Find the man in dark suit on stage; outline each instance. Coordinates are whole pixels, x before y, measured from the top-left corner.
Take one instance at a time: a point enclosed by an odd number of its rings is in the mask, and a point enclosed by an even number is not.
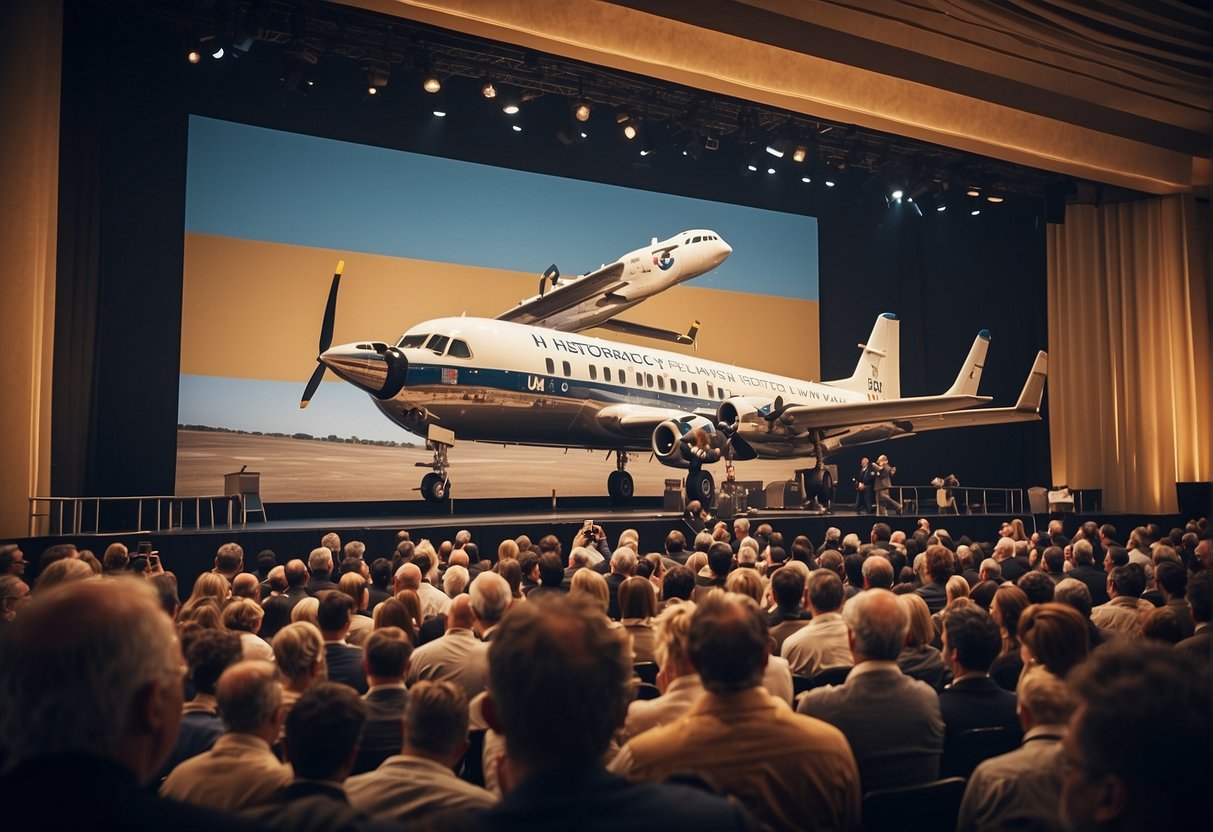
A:
[[[856,505],[856,511],[860,513],[871,513],[874,507],[873,498],[873,485],[875,477],[874,471],[876,467],[865,457],[860,460],[859,475],[855,481],[857,490]]]

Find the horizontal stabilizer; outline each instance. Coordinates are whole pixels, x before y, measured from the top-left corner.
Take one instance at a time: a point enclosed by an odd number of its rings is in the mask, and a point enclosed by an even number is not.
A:
[[[1015,407],[992,408],[967,411],[914,415],[905,419],[910,430],[917,432],[955,427],[976,426],[1034,421],[1041,419],[1039,414],[1047,372],[1047,352],[1039,351]]]

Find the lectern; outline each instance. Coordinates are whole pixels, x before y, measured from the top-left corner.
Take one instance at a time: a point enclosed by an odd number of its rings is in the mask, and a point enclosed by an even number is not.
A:
[[[263,521],[268,521],[265,509],[259,494],[259,472],[247,472],[243,466],[240,471],[225,474],[225,496],[236,497],[239,503],[241,526],[246,525],[248,513],[261,513]]]

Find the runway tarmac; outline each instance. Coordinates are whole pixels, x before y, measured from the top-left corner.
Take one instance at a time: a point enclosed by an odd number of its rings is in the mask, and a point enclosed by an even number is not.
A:
[[[326,502],[376,500],[421,500],[418,488],[421,478],[430,469],[414,467],[417,462],[429,462],[433,455],[422,447],[388,447],[214,432],[178,430],[176,494],[182,496],[223,494],[224,475],[244,467],[261,473],[261,496],[264,502]],[[466,443],[459,443],[450,451],[450,477],[455,498],[533,497],[568,496],[605,496],[607,476],[615,469],[615,456],[600,452]],[[663,466],[648,454],[634,456],[628,466],[638,496],[662,496],[665,479],[682,479],[684,470]],[[795,469],[806,465],[802,460],[756,460],[736,464],[737,479],[768,482],[790,479]],[[718,481],[724,476],[723,464],[709,468]]]

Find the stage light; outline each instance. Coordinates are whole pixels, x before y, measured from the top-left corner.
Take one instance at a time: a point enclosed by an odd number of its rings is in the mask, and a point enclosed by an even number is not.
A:
[[[981,192],[979,187],[975,186],[970,186],[966,191],[966,195],[970,197],[979,197]]]
[[[367,95],[371,97],[377,97],[381,94],[388,84],[390,79],[390,70],[384,66],[370,64],[364,67],[367,77]]]
[[[510,103],[503,106],[502,109],[503,113],[510,115],[516,115],[520,110],[519,104],[514,103]]]
[[[442,87],[442,83],[436,74],[431,71],[424,76],[422,86],[426,93],[435,94],[441,91]]]
[[[643,157],[654,155],[658,149],[651,137],[644,141],[640,154]]]
[[[489,99],[495,98],[498,94],[497,89],[491,80],[486,78],[481,87],[481,93],[484,98]]]
[[[517,124],[513,124],[511,127],[514,132],[522,132],[522,128],[521,126]]]
[[[765,148],[765,152],[777,158],[781,158],[784,156],[784,152],[776,147],[772,145],[767,145]]]
[[[200,63],[202,56],[201,52],[196,48],[192,48],[187,54],[187,61],[191,64],[195,65]]]
[[[988,195],[986,198],[989,203],[999,204],[1005,201],[1004,197],[996,195]]]
[[[825,185],[830,188],[831,188],[835,187],[836,183],[833,181],[828,179],[825,181]]]
[[[797,146],[792,154],[792,161],[798,164],[803,163],[807,157],[807,148],[804,146]]]
[[[629,140],[635,139],[638,133],[635,124],[630,123],[625,125],[623,131],[625,137]]]
[[[807,176],[800,177],[802,182],[808,184],[812,182],[811,177]]]
[[[576,120],[583,123],[589,120],[591,113],[591,107],[586,101],[582,100],[575,105],[574,112],[574,116]]]
[[[221,59],[225,56],[225,51],[222,46],[218,46],[215,51],[211,53],[211,57],[215,59]]]
[[[447,112],[444,110],[436,109],[431,112],[436,117],[440,118],[444,118],[447,116]]]
[[[972,217],[973,216],[977,216],[981,213],[980,209],[975,209],[970,212]]]
[[[938,212],[943,212],[947,210],[947,206],[945,203],[941,203],[936,206],[935,211]]]
[[[903,199],[904,193],[903,189],[898,188],[893,190],[890,194],[891,199],[895,201],[899,201]]]
[[[708,151],[718,151],[720,146],[719,137],[714,135],[709,134],[704,137],[703,144],[703,148]]]
[[[921,217],[923,216],[923,212],[919,204],[911,199],[908,201],[917,216]]]

